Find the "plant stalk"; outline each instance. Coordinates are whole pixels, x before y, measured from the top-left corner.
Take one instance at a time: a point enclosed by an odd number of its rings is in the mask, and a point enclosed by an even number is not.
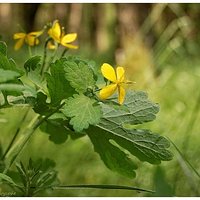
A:
[[[10,142],[10,143],[7,148],[1,159],[3,161],[7,155],[7,154],[13,145],[20,131],[21,124],[23,123],[27,116],[30,109],[31,108],[28,108],[20,122],[12,139]]]
[[[63,102],[61,105],[56,108],[58,109],[56,109],[44,117],[43,117],[36,115],[34,119],[31,121],[26,130],[24,135],[21,136],[17,142],[10,150],[5,158],[6,166],[5,170],[3,172],[5,175],[9,169],[12,165],[23,149],[27,143],[30,139],[33,134],[38,127],[52,115],[60,109],[64,104]]]
[[[52,38],[47,38],[45,42],[44,49],[43,60],[41,68],[41,71],[40,73],[42,76],[45,70],[46,61],[47,53],[47,47],[48,43],[51,39]]]

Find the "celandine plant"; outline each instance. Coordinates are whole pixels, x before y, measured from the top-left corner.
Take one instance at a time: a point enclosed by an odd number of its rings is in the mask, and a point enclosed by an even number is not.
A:
[[[48,33],[44,46],[44,52],[43,56],[39,55],[31,56],[24,64],[24,70],[17,67],[14,61],[7,56],[7,48],[4,42],[0,42],[0,93],[1,95],[0,108],[7,108],[22,105],[28,105],[28,109],[23,119],[24,121],[30,109],[33,109],[35,116],[27,127],[19,127],[12,139],[9,146],[5,151],[1,158],[1,170],[0,179],[1,183],[10,185],[13,189],[17,191],[16,195],[31,196],[35,195],[40,191],[50,188],[54,189],[63,188],[81,187],[117,189],[127,189],[145,191],[149,191],[139,188],[115,185],[86,185],[64,186],[60,184],[57,178],[57,173],[54,169],[55,163],[49,160],[44,160],[32,161],[31,158],[27,167],[21,162],[17,164],[16,159],[29,140],[37,128],[49,134],[49,139],[55,143],[63,143],[67,140],[68,136],[78,139],[84,136],[89,138],[94,147],[95,152],[97,152],[104,163],[109,169],[130,178],[135,178],[137,166],[133,159],[130,158],[130,154],[141,161],[145,161],[152,164],[159,164],[163,161],[168,161],[172,159],[172,153],[167,149],[170,145],[169,141],[165,138],[157,134],[145,129],[128,129],[129,125],[135,125],[153,121],[156,117],[159,110],[159,106],[148,99],[147,93],[140,91],[125,91],[125,84],[133,84],[124,77],[126,73],[123,67],[118,67],[115,69],[107,63],[102,64],[101,69],[102,74],[98,74],[93,62],[74,56],[65,56],[68,49],[76,49],[79,47],[73,44],[77,37],[76,33],[66,34],[64,30],[56,19],[53,24],[49,24],[41,31],[26,33],[17,33],[13,35],[16,40],[15,49],[19,50],[23,44],[27,45],[31,55],[31,47],[39,44],[39,37],[46,32]],[[9,175],[10,168],[15,162],[20,181],[15,181],[15,177]],[[97,84],[98,78],[103,75],[105,79],[105,86],[101,87]],[[64,48],[60,56],[56,55],[59,48]],[[49,56],[49,51],[52,51]],[[19,134],[20,137],[15,137]]]

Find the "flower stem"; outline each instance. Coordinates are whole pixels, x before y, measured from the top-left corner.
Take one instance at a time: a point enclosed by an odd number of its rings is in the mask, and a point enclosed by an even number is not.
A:
[[[40,74],[42,75],[44,73],[44,69],[46,64],[47,50],[47,48],[48,42],[52,39],[48,37],[45,42],[44,49],[43,59],[42,63],[41,70]]]
[[[31,46],[28,46],[29,55],[31,58],[32,54]]]
[[[68,50],[69,49],[65,48],[61,55],[60,60],[63,56],[64,58],[64,56]]]

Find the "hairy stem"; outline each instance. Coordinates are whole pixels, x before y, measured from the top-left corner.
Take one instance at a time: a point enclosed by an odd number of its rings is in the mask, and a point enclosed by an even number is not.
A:
[[[43,75],[45,68],[46,63],[47,51],[47,47],[48,43],[51,39],[52,38],[47,38],[45,42],[44,48],[43,59],[42,63],[41,70],[40,74]]]

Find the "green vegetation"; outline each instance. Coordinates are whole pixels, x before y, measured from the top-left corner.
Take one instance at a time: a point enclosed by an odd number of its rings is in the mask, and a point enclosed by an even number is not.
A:
[[[155,4],[133,38],[127,36],[123,44],[124,54],[126,59],[118,60],[119,64],[126,67],[128,79],[137,83],[129,86],[124,105],[119,106],[116,98],[99,103],[99,99],[93,94],[98,90],[97,85],[104,85],[103,79],[99,72],[102,64],[105,60],[104,54],[94,52],[92,48],[80,46],[79,57],[74,57],[67,52],[67,56],[51,64],[48,72],[44,75],[39,75],[38,66],[42,65],[41,56],[32,56],[24,65],[27,77],[22,76],[24,70],[16,70],[12,61],[5,58],[0,60],[0,90],[7,90],[3,97],[8,94],[12,95],[12,99],[8,99],[9,106],[2,106],[0,117],[1,134],[0,139],[1,145],[0,154],[2,159],[14,136],[18,139],[24,134],[18,130],[27,127],[31,122],[36,113],[46,116],[54,112],[34,133],[22,151],[18,151],[19,155],[16,160],[17,165],[12,165],[11,169],[7,171],[7,175],[0,175],[1,179],[15,185],[12,181],[17,179],[17,184],[23,184],[32,177],[36,176],[34,186],[38,186],[38,191],[34,188],[30,191],[24,190],[23,194],[42,196],[190,196],[199,196],[200,168],[198,164],[200,161],[198,144],[200,143],[199,134],[200,106],[199,108],[200,93],[198,88],[200,81],[200,62],[198,58],[199,46],[199,40],[197,36],[190,40],[188,35],[190,28],[194,30],[198,26],[186,12],[184,6],[189,10],[190,14],[197,12],[192,5],[184,5],[183,9],[177,4]],[[123,185],[150,190],[155,192],[147,192],[117,189],[97,189],[75,188],[55,187],[59,183],[70,186],[79,185]],[[22,66],[27,57],[27,52],[24,48],[21,52],[9,52],[19,59],[18,65]],[[155,40],[150,49],[144,42],[150,31],[154,31]],[[161,16],[170,11],[177,15],[170,21],[161,20]],[[113,63],[113,53],[111,48],[106,55],[108,59],[107,62]],[[25,85],[34,85],[37,91],[32,90],[16,80],[19,76]],[[48,190],[41,190],[40,186],[45,186],[54,182],[55,186]],[[0,50],[2,59],[8,53],[2,44]],[[3,184],[1,190],[11,192],[11,188]],[[25,90],[25,99],[19,98],[18,94]],[[20,179],[16,173],[17,169],[23,175]],[[40,83],[45,76],[46,85]],[[35,108],[31,111],[27,104],[31,105]],[[18,104],[24,105],[12,107],[11,104]],[[8,88],[6,82],[13,83]],[[2,161],[1,170],[5,167]],[[65,104],[60,110],[64,99]],[[37,52],[43,52],[39,47]],[[57,180],[52,181],[57,174]],[[95,61],[89,62],[90,57]],[[137,63],[141,69],[137,70]],[[13,160],[8,160],[8,165]],[[58,55],[63,53],[58,51]],[[56,109],[60,109],[59,114]],[[38,163],[42,163],[39,168]],[[36,171],[40,169],[40,174]]]

